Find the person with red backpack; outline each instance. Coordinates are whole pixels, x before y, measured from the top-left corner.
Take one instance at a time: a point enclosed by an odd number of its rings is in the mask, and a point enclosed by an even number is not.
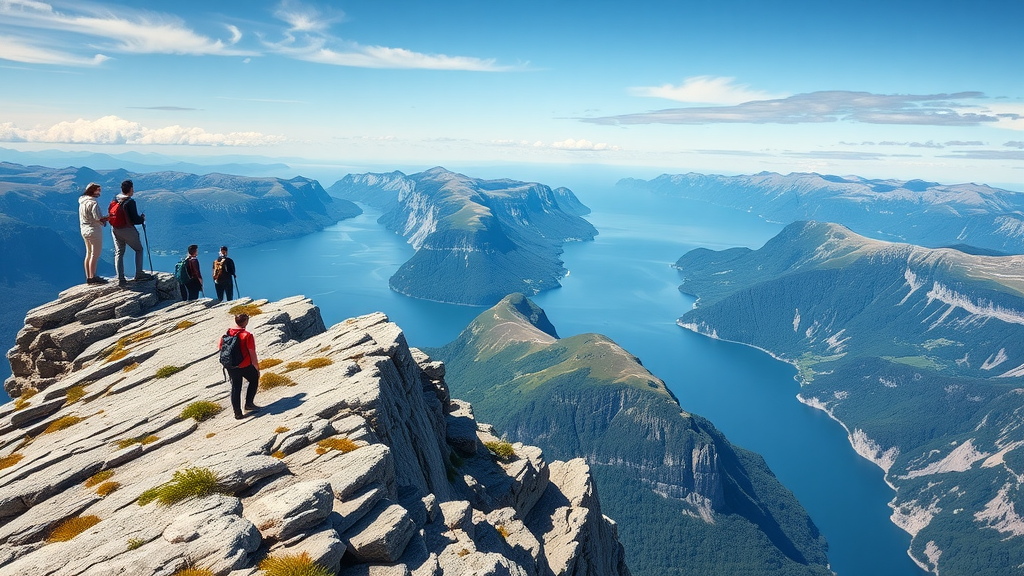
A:
[[[120,287],[125,287],[127,282],[124,270],[124,257],[126,245],[131,247],[135,252],[135,274],[134,281],[150,280],[155,277],[143,271],[143,246],[138,232],[134,225],[145,223],[145,214],[139,214],[135,201],[132,197],[134,193],[133,180],[126,180],[121,183],[121,191],[110,204],[108,208],[108,220],[112,227],[112,232],[115,250],[115,269]]]
[[[227,372],[231,383],[231,401],[235,419],[240,419],[244,417],[241,404],[241,390],[243,377],[248,381],[244,409],[248,412],[256,412],[261,408],[253,403],[257,391],[260,374],[258,367],[259,363],[256,352],[254,336],[245,329],[250,318],[245,312],[234,316],[236,326],[227,331],[221,339],[218,347],[220,351],[220,360]]]

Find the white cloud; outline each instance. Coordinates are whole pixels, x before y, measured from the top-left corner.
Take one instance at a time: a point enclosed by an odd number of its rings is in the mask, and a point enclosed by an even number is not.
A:
[[[1012,130],[1024,131],[1024,103],[1020,102],[1002,102],[998,103],[986,102],[984,107],[986,111],[994,115],[999,119],[994,125],[994,127]]]
[[[570,138],[563,141],[554,142],[547,144],[542,141],[534,141],[505,139],[493,140],[490,143],[495,146],[540,149],[545,149],[575,151],[618,151],[620,147],[603,143],[595,143],[585,139],[577,140]]]
[[[250,55],[249,51],[238,50],[232,47],[243,36],[237,27],[226,26],[232,38],[228,40],[213,39],[197,33],[189,28],[178,18],[170,15],[147,12],[130,11],[117,15],[106,9],[82,2],[75,5],[75,12],[62,12],[54,9],[52,5],[32,0],[0,0],[0,18],[5,26],[25,29],[58,31],[104,39],[110,43],[101,49],[129,53],[149,53],[203,55]],[[51,38],[40,38],[39,42],[49,46],[58,42],[66,43],[72,40],[65,35],[56,35]]]
[[[62,122],[47,128],[19,129],[12,123],[0,123],[0,142],[27,142],[81,144],[183,145],[204,146],[259,146],[276,144],[286,141],[283,136],[270,135],[254,132],[210,133],[199,127],[168,126],[161,128],[147,128],[138,123],[113,116],[108,116],[93,120],[79,119],[73,122]]]
[[[275,12],[274,16],[290,25],[289,32],[326,32],[330,25],[345,18],[343,12],[333,15],[325,14],[315,8],[296,1],[285,0]]]
[[[0,59],[33,64],[48,64],[72,66],[96,66],[110,58],[102,54],[96,54],[91,57],[80,56],[32,45],[7,36],[0,36]]]
[[[685,79],[682,85],[676,86],[670,84],[654,87],[635,87],[629,89],[630,93],[636,96],[647,97],[654,97],[690,103],[733,105],[752,101],[785,98],[787,94],[772,94],[761,91],[751,90],[748,85],[740,85],[734,84],[735,78],[727,77],[699,76]]]

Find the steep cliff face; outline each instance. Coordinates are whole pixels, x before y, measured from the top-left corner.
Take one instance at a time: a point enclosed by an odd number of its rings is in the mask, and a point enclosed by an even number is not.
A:
[[[631,568],[637,574],[828,574],[825,541],[791,493],[778,483],[759,456],[732,445],[709,421],[684,411],[662,381],[645,369],[636,358],[602,335],[588,334],[559,339],[543,311],[522,295],[512,295],[479,316],[455,341],[430,353],[445,361],[450,371],[447,380],[454,393],[473,402],[478,412],[515,440],[529,439],[559,458],[583,457],[593,468],[605,507],[617,519]]]
[[[407,239],[417,252],[389,280],[391,288],[408,296],[461,304],[493,304],[512,291],[533,294],[559,286],[558,280],[566,273],[558,257],[564,242],[590,240],[598,233],[581,215],[589,212],[567,188],[552,189],[541,184],[502,180],[479,180],[437,168],[409,176],[399,173],[350,175],[330,187],[330,192],[339,197],[367,203],[384,211],[379,222]]]
[[[663,175],[650,181],[627,179],[618,182],[622,188],[639,188],[675,196],[700,200],[756,213],[769,220],[787,222],[810,219],[840,223],[862,234],[934,247],[961,245],[1007,253],[1024,253],[1024,199],[1017,193],[974,183],[947,185],[919,180],[883,180],[804,173],[782,174],[763,172],[754,175],[730,176],[695,174]]]
[[[867,239],[837,224],[801,222],[791,225],[759,250],[691,251],[676,263],[685,278],[681,290],[699,296],[696,308],[679,319],[681,326],[710,336],[754,345],[798,366],[802,386],[799,400],[825,411],[845,426],[854,449],[886,471],[886,479],[897,491],[891,520],[912,535],[911,556],[924,568],[940,574],[1004,574],[1024,562],[1021,477],[1024,473],[1024,281],[1022,256],[987,257]]]
[[[476,423],[471,406],[448,397],[444,365],[409,347],[401,330],[379,312],[325,328],[315,304],[299,296],[276,302],[242,300],[230,304],[247,304],[263,367],[258,411],[236,421],[216,355],[216,341],[232,323],[228,305],[205,300],[181,303],[164,290],[171,278],[163,275],[128,292],[84,285],[64,292],[58,301],[32,311],[15,348],[32,368],[7,382],[17,401],[0,407],[0,575],[171,574],[189,565],[220,575],[256,575],[259,562],[304,556],[333,574],[402,573],[406,574],[629,575],[613,522],[603,515],[588,467],[583,460],[547,463],[539,449],[522,444],[502,445],[490,426]],[[55,350],[64,355],[54,376],[45,376],[39,366]]]

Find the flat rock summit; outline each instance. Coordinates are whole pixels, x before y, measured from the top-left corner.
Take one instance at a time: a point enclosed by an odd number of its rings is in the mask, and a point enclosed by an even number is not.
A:
[[[223,304],[208,299],[179,303],[174,279],[162,274],[129,290],[81,285],[62,292],[57,300],[31,310],[8,355],[14,375],[3,385],[15,400],[0,407],[0,576],[229,574],[458,575],[629,575],[614,522],[603,515],[588,465],[582,460],[546,462],[540,448],[503,441],[492,426],[476,422],[471,405],[449,397],[444,365],[408,345],[402,330],[381,313],[352,318],[327,329],[315,304],[301,295],[275,302],[245,299]],[[217,339],[233,324],[231,308],[245,305],[261,359],[260,410],[239,421],[231,414],[229,390],[217,358]]]

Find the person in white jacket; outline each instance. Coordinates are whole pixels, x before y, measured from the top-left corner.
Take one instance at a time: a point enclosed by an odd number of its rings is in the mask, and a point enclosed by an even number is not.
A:
[[[84,265],[87,283],[92,284],[104,284],[108,281],[95,275],[99,259],[102,252],[102,228],[107,224],[108,216],[102,216],[98,206],[97,199],[101,193],[101,186],[97,183],[89,183],[79,199],[79,214],[81,234],[85,242],[86,251]]]

